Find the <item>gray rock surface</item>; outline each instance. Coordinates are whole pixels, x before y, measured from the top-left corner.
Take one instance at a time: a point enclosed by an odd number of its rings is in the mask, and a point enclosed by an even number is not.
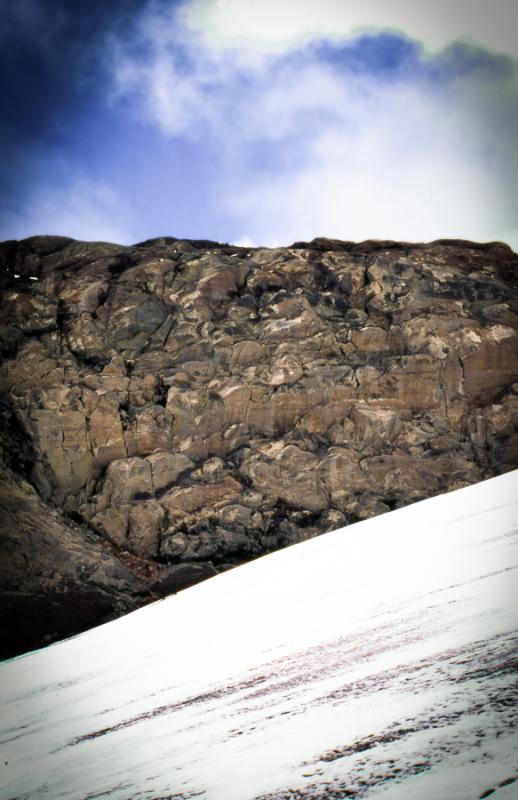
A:
[[[50,236],[0,244],[0,284],[2,288],[0,411],[3,417],[2,451],[5,467],[0,548],[4,616],[13,631],[9,653],[79,629],[260,555],[360,519],[496,475],[518,466],[518,258],[506,245],[448,241],[423,244],[321,240],[275,249],[258,249],[164,238],[129,247]],[[27,634],[16,639],[22,621]]]

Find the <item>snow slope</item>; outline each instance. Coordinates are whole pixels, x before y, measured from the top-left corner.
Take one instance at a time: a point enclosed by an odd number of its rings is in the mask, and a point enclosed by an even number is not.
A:
[[[518,471],[323,536],[263,558],[72,639],[0,664],[0,798],[159,800],[201,797],[210,800],[246,800],[253,798],[379,798],[385,800],[468,800],[489,796],[498,800],[518,798],[517,653],[518,629]]]

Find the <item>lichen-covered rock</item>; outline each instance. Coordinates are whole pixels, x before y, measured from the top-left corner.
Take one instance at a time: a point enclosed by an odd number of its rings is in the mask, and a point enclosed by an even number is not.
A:
[[[131,247],[75,241],[61,237],[34,237],[25,241],[0,244],[2,300],[0,403],[5,432],[2,445],[11,480],[31,482],[39,494],[30,496],[43,512],[31,516],[37,535],[31,537],[22,502],[9,505],[8,558],[2,565],[2,584],[11,604],[14,584],[20,580],[27,608],[37,608],[37,597],[45,597],[47,620],[62,618],[55,610],[73,569],[76,591],[83,585],[79,566],[89,551],[93,560],[108,557],[126,571],[125,593],[139,601],[179,588],[271,550],[518,466],[518,258],[506,245],[448,241],[416,245],[391,242],[354,243],[320,239],[283,248],[250,248],[164,238]],[[51,518],[83,544],[81,553],[71,546],[70,564],[65,567],[61,544],[45,539],[44,521]],[[48,583],[37,563],[48,564],[53,546],[57,552],[54,584]],[[108,587],[103,602],[87,620],[102,618],[119,589]],[[23,563],[31,564],[30,581],[21,578]]]

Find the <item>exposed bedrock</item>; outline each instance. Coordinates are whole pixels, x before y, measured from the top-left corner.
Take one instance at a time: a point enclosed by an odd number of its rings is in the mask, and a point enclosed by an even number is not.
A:
[[[101,243],[84,243],[60,237],[37,237],[0,244],[0,284],[2,288],[0,403],[4,473],[1,507],[0,570],[3,618],[11,633],[6,652],[14,652],[79,630],[260,555],[361,519],[518,467],[518,258],[506,245],[448,241],[420,244],[385,242],[350,243],[322,239],[278,249],[257,249],[165,238],[130,247]]]

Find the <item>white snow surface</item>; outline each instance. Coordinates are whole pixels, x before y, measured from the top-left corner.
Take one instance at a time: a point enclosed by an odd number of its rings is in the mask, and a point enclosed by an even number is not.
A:
[[[307,798],[378,798],[385,800],[468,800],[490,796],[494,800],[518,798],[518,582],[518,475],[517,471],[353,525],[257,560],[86,633],[0,665],[0,799],[37,798],[91,800],[179,800],[185,798],[232,800]]]

